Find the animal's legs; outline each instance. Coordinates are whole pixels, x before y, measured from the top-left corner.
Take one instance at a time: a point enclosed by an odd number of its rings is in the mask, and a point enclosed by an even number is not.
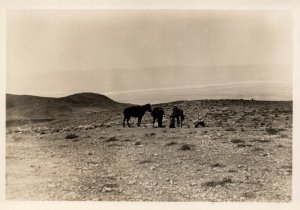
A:
[[[180,124],[180,118],[179,117],[175,117],[177,118],[177,125],[179,128]]]
[[[123,127],[125,127],[125,123],[126,117],[124,117],[123,122]]]
[[[141,123],[141,118],[139,116],[138,121],[137,127],[138,126],[139,127]]]
[[[162,127],[162,117],[161,117],[159,118],[158,119],[158,127]]]
[[[130,117],[127,118],[127,123],[128,127],[131,127],[129,123]]]
[[[180,127],[182,127],[182,117],[180,117]]]

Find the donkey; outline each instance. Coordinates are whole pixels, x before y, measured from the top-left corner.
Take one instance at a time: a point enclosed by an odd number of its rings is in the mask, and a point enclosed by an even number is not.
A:
[[[179,108],[176,106],[174,106],[173,109],[173,111],[170,117],[171,122],[172,120],[174,121],[176,117],[177,122],[177,126],[183,127],[182,126],[182,122],[184,119],[183,110]]]
[[[156,107],[152,110],[151,114],[153,118],[153,128],[156,120],[157,118],[158,123],[158,127],[161,127],[159,128],[163,127],[162,122],[163,117],[164,113],[164,111],[162,107]]]
[[[138,105],[136,106],[132,106],[124,109],[123,114],[124,112],[123,127],[125,127],[125,120],[127,120],[127,123],[128,127],[131,127],[129,123],[130,117],[134,117],[139,119],[138,120],[137,126],[139,127],[141,123],[142,118],[144,115],[146,111],[150,112],[152,111],[151,106],[150,104],[146,104],[142,106]]]

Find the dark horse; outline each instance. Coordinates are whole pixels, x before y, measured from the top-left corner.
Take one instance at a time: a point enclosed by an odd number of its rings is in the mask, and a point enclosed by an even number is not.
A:
[[[177,126],[183,127],[182,126],[182,122],[184,119],[183,110],[179,108],[176,106],[174,106],[173,109],[173,111],[170,117],[171,123],[173,120],[173,123],[176,117],[177,122]]]
[[[124,113],[123,127],[125,127],[125,120],[127,120],[127,124],[129,128],[130,127],[129,123],[130,117],[133,117],[138,118],[138,122],[137,126],[139,127],[141,123],[142,118],[146,111],[152,112],[150,104],[146,104],[142,106],[138,105],[136,106],[132,106],[124,109],[123,113]]]
[[[159,107],[155,107],[152,111],[151,114],[153,118],[153,128],[156,120],[157,118],[158,123],[158,127],[161,127],[159,128],[163,127],[162,122],[163,117],[164,113],[164,112],[163,108]]]

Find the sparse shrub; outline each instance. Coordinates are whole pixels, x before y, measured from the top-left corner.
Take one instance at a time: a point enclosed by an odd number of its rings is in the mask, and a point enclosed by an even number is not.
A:
[[[216,124],[217,127],[223,127],[223,122],[222,121],[218,121]]]
[[[191,130],[193,131],[188,132],[188,134],[194,134],[198,132],[194,130],[195,131]]]
[[[241,132],[245,132],[245,130],[242,126],[241,128]]]
[[[212,164],[211,167],[215,168],[216,167],[224,167],[224,165],[217,163],[216,164]]]
[[[238,171],[234,169],[229,169],[228,172],[231,173],[237,173]]]
[[[157,134],[155,133],[150,133],[150,136],[155,136]]]
[[[248,198],[252,199],[250,198],[255,198],[256,197],[254,192],[246,192],[242,194],[242,197]]]
[[[271,141],[272,140],[266,139],[254,139],[256,140],[251,140],[251,142],[256,142],[263,143],[267,143]]]
[[[288,138],[288,135],[286,134],[281,134],[280,137],[283,138]]]
[[[263,151],[265,150],[259,147],[255,147],[257,148],[252,149],[252,151]]]
[[[203,187],[215,187],[219,185],[223,186],[228,183],[233,183],[232,179],[230,178],[223,178],[223,180],[219,181],[210,181],[206,182],[201,185]]]
[[[284,148],[284,146],[280,144],[278,145],[274,146],[277,148]]]
[[[237,144],[237,147],[252,147],[254,145],[248,144]]]
[[[142,160],[144,161],[140,161],[139,164],[149,163],[153,162],[150,160]]]
[[[73,139],[78,138],[78,135],[74,134],[69,134],[64,138],[69,139]]]
[[[137,141],[136,143],[135,141],[135,145],[141,145],[141,141]]]
[[[290,119],[288,115],[287,117],[286,115],[285,120],[289,120]]]
[[[230,127],[228,128],[226,128],[225,131],[236,131],[234,128]]]
[[[244,143],[245,143],[245,141],[240,139],[232,139],[231,142],[235,144]]]
[[[118,140],[115,136],[109,138],[105,141],[108,142],[118,141]]]
[[[270,135],[275,135],[279,133],[279,130],[271,127],[267,127],[269,128],[266,128],[266,132]]]
[[[111,143],[107,145],[110,147],[115,146],[122,146],[116,143]]]
[[[191,145],[187,144],[183,144],[179,149],[180,150],[186,151],[187,150],[191,150],[191,148],[192,150]]]
[[[177,144],[177,143],[173,141],[168,143],[167,142],[166,146],[169,146]]]

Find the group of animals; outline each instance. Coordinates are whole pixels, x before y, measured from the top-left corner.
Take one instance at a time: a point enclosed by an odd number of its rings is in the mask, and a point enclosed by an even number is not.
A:
[[[165,113],[162,107],[155,107],[153,110],[150,104],[146,104],[141,106],[140,105],[134,106],[129,107],[124,109],[123,113],[124,115],[123,123],[123,127],[125,127],[125,121],[127,121],[128,128],[129,127],[131,127],[129,123],[130,118],[133,117],[138,118],[138,121],[137,126],[139,127],[141,124],[142,117],[143,117],[146,111],[151,112],[151,114],[153,118],[153,128],[156,121],[158,122],[158,127],[164,127],[162,121],[163,121],[163,117]],[[182,121],[184,120],[184,116],[183,111],[182,109],[176,106],[174,106],[172,110],[172,112],[170,116],[170,121],[169,128],[175,128],[175,120],[176,118],[177,125],[178,127],[182,127]],[[199,127],[200,126],[204,127],[205,125],[203,120],[199,119],[198,122],[195,123],[195,127]]]

